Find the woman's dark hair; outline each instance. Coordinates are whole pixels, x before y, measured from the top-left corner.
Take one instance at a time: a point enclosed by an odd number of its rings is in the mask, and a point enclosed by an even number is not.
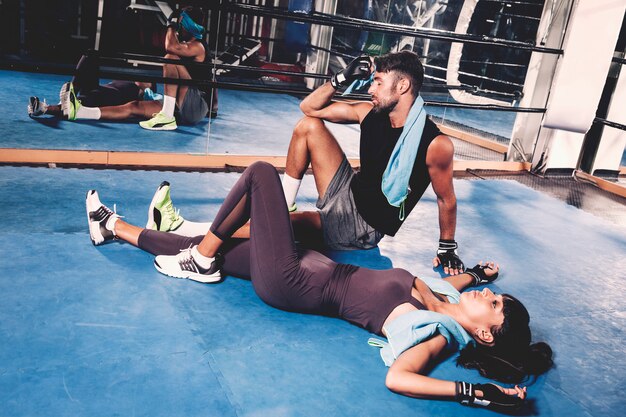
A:
[[[487,346],[481,344],[469,345],[460,352],[457,364],[467,368],[476,369],[485,377],[508,383],[517,383],[522,381],[530,375],[539,375],[550,369],[553,363],[552,358],[552,351],[548,344],[542,342],[531,344],[531,334],[529,326],[529,313],[519,300],[507,294],[503,294],[503,305],[504,321],[502,325],[492,329],[495,345]]]
[[[385,72],[396,71],[411,79],[413,96],[417,97],[423,83],[424,75],[424,71],[418,55],[413,52],[405,50],[397,53],[391,53],[377,57],[374,60],[377,72]]]

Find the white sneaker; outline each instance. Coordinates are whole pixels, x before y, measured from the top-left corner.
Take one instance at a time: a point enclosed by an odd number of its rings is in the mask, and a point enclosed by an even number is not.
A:
[[[95,247],[108,241],[116,238],[113,232],[106,228],[106,225],[111,216],[121,217],[100,202],[99,196],[96,190],[88,190],[86,198],[86,209],[91,241]]]
[[[221,254],[217,253],[209,268],[205,269],[196,263],[192,255],[192,248],[182,250],[178,255],[160,255],[155,257],[154,264],[156,269],[160,272],[166,275],[177,278],[185,278],[204,283],[213,283],[218,282],[222,279],[221,268],[223,261]]]

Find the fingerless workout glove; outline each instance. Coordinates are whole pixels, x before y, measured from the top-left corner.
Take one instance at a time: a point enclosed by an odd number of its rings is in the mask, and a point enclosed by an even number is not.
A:
[[[458,245],[455,240],[439,239],[439,246],[437,252],[437,256],[441,263],[444,268],[446,267],[450,269],[457,269],[463,271],[465,266],[459,257],[456,252]]]
[[[180,10],[175,10],[169,17],[167,23],[167,28],[172,28],[176,31],[178,31],[179,27]]]
[[[366,55],[362,55],[350,62],[345,69],[334,74],[330,80],[332,86],[337,89],[341,86],[347,86],[357,79],[367,79],[371,74],[371,62],[370,57]]]
[[[524,402],[524,400],[516,396],[504,394],[495,384],[473,384],[461,381],[456,381],[456,393],[455,400],[464,405],[471,406],[477,406],[486,407],[498,411],[511,411],[520,408]],[[474,392],[477,390],[482,391],[483,394],[479,399]]]
[[[466,273],[472,276],[474,280],[471,286],[477,286],[482,284],[486,284],[494,281],[498,277],[499,273],[497,272],[491,276],[487,276],[484,269],[492,269],[486,265],[477,265],[472,268],[465,270],[465,274]]]

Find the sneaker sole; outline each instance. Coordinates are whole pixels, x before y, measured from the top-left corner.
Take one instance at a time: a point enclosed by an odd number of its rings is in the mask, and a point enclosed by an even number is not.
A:
[[[61,106],[62,114],[67,117],[69,113],[67,104],[69,100],[70,99],[66,98],[69,93],[68,86],[69,88],[69,82],[67,82],[63,84],[59,94],[59,97]]]
[[[155,268],[161,273],[168,276],[175,278],[182,279],[189,279],[197,282],[204,283],[216,283],[222,280],[221,272],[216,272],[210,275],[206,275],[198,274],[191,272],[184,273],[183,274],[181,270],[181,275],[173,275],[169,273],[160,267],[155,260],[154,264]]]
[[[148,130],[159,131],[170,131],[175,130],[177,129],[177,125],[169,126],[163,126],[155,128],[153,127],[148,127],[141,125],[139,125],[143,128]]]
[[[86,211],[89,228],[90,236],[93,246],[97,246],[101,244],[105,241],[104,237],[100,231],[100,227],[99,223],[92,221],[89,214],[90,213],[89,209],[86,203]],[[86,196],[86,200],[89,199],[90,194],[92,190],[88,191]]]
[[[169,186],[170,184],[169,182],[165,181],[163,181],[159,186],[153,197],[149,207],[148,220],[146,225],[145,228],[151,230],[159,230],[159,228],[154,228],[155,224],[154,219],[154,207],[156,203],[157,197],[161,189],[165,186]]]

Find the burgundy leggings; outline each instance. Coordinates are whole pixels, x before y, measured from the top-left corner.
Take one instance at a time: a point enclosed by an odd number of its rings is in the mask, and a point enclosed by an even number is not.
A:
[[[374,270],[343,264],[338,264],[315,250],[298,250],[294,241],[291,223],[279,177],[274,167],[264,162],[256,162],[245,171],[227,196],[211,226],[211,231],[225,242],[220,249],[224,255],[225,261],[223,273],[250,279],[257,294],[267,304],[283,310],[340,317],[373,332],[380,334],[383,323],[394,308],[403,303],[414,301],[411,294],[414,276],[404,269]],[[137,239],[139,247],[155,255],[164,254],[172,255],[202,241],[202,236],[190,238],[168,233],[144,230]],[[230,240],[229,237],[250,219],[251,223],[250,240]]]
[[[261,299],[268,304],[280,309],[319,314],[330,314],[337,311],[328,311],[328,304],[333,302],[324,291],[338,264],[318,252],[310,250],[298,251],[294,241],[291,223],[278,173],[272,165],[262,162],[256,162],[245,171],[227,196],[211,226],[210,231],[226,243],[219,249],[224,255],[225,261],[223,273],[251,279],[254,289]],[[169,233],[144,230],[139,237],[137,246],[153,254],[174,254],[202,241],[202,236],[190,238]],[[229,240],[230,236],[251,218],[250,240]]]

